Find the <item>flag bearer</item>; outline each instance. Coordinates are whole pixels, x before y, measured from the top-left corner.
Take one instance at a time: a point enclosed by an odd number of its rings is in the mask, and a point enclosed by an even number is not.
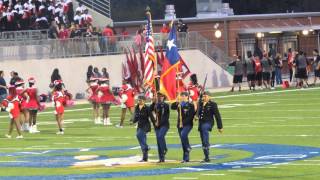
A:
[[[188,99],[188,92],[182,92],[180,98],[178,96],[178,101],[174,103],[171,105],[171,109],[179,111],[178,112],[177,126],[182,146],[183,150],[183,159],[181,163],[185,163],[189,162],[189,154],[191,150],[191,145],[190,147],[188,136],[193,127],[193,120],[195,115],[195,111],[194,104],[189,102]]]
[[[155,117],[155,123],[154,123],[157,141],[159,159],[159,163],[165,162],[165,156],[167,152],[167,149],[165,137],[167,132],[169,128],[169,121],[170,113],[169,106],[165,101],[165,95],[158,93],[157,95],[157,99],[154,98],[154,101],[150,107]]]
[[[138,103],[135,108],[133,120],[134,123],[138,123],[137,128],[136,136],[139,142],[143,155],[143,157],[141,161],[139,162],[147,162],[148,160],[148,154],[149,148],[147,144],[147,138],[146,134],[151,131],[151,129],[150,118],[153,122],[153,116],[152,116],[150,108],[145,104],[146,98],[144,95],[139,95],[138,98]]]
[[[210,98],[208,92],[204,92],[202,100],[200,104],[199,111],[199,123],[198,130],[200,134],[202,145],[203,150],[205,158],[204,158],[203,162],[208,162],[210,161],[209,154],[210,145],[209,140],[209,133],[212,129],[214,125],[214,120],[215,118],[217,124],[218,130],[221,134],[223,131],[223,127],[221,117],[216,103],[210,100]]]

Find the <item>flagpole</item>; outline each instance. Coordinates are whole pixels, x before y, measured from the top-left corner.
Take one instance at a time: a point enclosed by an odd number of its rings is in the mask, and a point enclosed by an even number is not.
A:
[[[182,116],[182,110],[181,101],[180,99],[181,93],[179,89],[180,89],[180,82],[179,84],[180,76],[179,68],[177,65],[176,69],[176,73],[177,79],[176,77],[177,81],[176,79],[177,86],[178,96],[179,110],[178,114],[179,112],[178,117],[179,115],[179,127],[181,128],[183,127]]]
[[[154,70],[153,79],[153,83],[155,88],[154,95],[155,101],[155,105],[158,101],[158,97],[157,93],[158,93],[157,89],[157,85],[156,81],[158,80],[157,77],[158,77],[157,64],[157,57],[158,56],[154,55],[155,58],[154,59],[153,66]],[[151,29],[149,30],[151,30],[151,34],[153,35],[152,18],[151,14],[151,10],[149,6],[147,6],[146,9],[146,15],[149,21]],[[158,111],[156,107],[157,106],[153,106],[155,107],[156,117],[155,116],[156,121],[156,125],[157,127],[159,126]],[[154,50],[155,53],[156,50]],[[155,47],[153,48],[155,49]]]

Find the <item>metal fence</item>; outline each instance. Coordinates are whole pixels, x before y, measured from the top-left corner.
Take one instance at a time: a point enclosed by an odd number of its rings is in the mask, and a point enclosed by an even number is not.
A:
[[[48,38],[48,30],[46,29],[42,30],[34,30],[16,31],[10,31],[0,32],[0,45],[3,43],[7,41],[22,41],[46,39]]]
[[[134,36],[123,37],[117,36],[109,38],[102,36],[98,36],[94,37],[81,37],[70,39],[61,40],[59,39],[44,39],[20,41],[6,41],[0,42],[0,60],[19,60],[36,59],[59,58],[80,57],[89,56],[108,55],[124,53],[127,48],[135,47],[137,53],[140,47],[135,42],[136,37]],[[213,43],[197,32],[190,32],[188,33],[179,33],[177,45],[179,49],[198,49],[220,65],[225,68],[229,59],[225,52],[212,44]],[[166,48],[167,35],[163,34],[154,34],[154,42],[157,49]],[[140,44],[141,48],[144,49],[144,44]]]

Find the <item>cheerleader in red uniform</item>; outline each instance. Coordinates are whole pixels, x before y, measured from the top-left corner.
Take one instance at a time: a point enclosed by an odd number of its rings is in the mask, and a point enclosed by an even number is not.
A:
[[[109,111],[111,103],[115,103],[116,101],[115,97],[114,96],[111,91],[109,86],[108,83],[109,80],[106,78],[102,78],[100,79],[99,80],[100,85],[99,88],[97,90],[99,101],[99,102],[102,106],[103,110],[103,117],[104,125],[112,125],[112,124],[109,117]]]
[[[55,110],[55,115],[57,123],[59,130],[56,134],[61,135],[65,134],[64,133],[63,126],[64,106],[65,106],[65,97],[63,89],[63,84],[62,80],[55,80],[54,83],[54,90],[52,94],[52,99]]]
[[[122,110],[121,115],[121,120],[119,125],[116,125],[116,127],[123,128],[123,126],[126,114],[127,108],[132,116],[133,115],[135,103],[134,101],[134,97],[135,95],[134,90],[128,82],[124,80],[119,94],[121,101],[121,106]],[[129,120],[132,121],[132,119]]]
[[[19,139],[23,138],[23,137],[20,130],[21,128],[20,122],[19,121],[20,111],[20,107],[22,99],[22,97],[17,94],[15,86],[10,86],[9,89],[9,96],[2,102],[1,106],[4,107],[5,107],[6,111],[9,112],[10,122],[9,130],[8,134],[4,135],[8,138],[11,138],[11,135],[14,127],[15,125],[18,135],[16,138]]]
[[[22,116],[20,116],[20,120],[22,127],[22,131],[29,131],[29,115],[28,111],[26,107],[27,103],[27,99],[28,97],[26,93],[25,92],[24,85],[24,81],[21,79],[15,82],[16,92],[22,99],[20,106],[20,111],[21,109]]]
[[[90,95],[88,100],[90,101],[93,107],[93,113],[94,119],[95,124],[102,124],[99,114],[99,108],[98,97],[98,93],[97,89],[99,88],[98,79],[99,78],[91,77],[89,80],[89,88],[86,90]]]
[[[36,123],[37,115],[37,113],[40,107],[41,107],[40,104],[38,97],[38,93],[37,89],[34,85],[35,83],[35,79],[32,77],[28,79],[29,87],[25,90],[25,94],[26,92],[28,98],[27,99],[26,109],[28,110],[29,114],[29,133],[38,133],[41,131],[38,131]]]
[[[198,84],[198,82],[196,74],[192,74],[190,77],[190,81],[188,85],[188,90],[190,98],[190,100],[193,102],[195,109],[196,112],[197,110],[198,101],[200,89],[201,88]]]

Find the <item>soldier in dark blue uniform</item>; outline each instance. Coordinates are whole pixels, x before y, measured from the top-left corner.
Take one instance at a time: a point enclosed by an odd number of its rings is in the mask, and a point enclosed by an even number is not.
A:
[[[203,162],[208,162],[210,161],[209,154],[210,145],[209,140],[209,133],[212,129],[214,125],[214,119],[215,119],[217,123],[218,130],[221,134],[223,131],[223,127],[221,117],[216,103],[210,100],[210,98],[208,92],[204,92],[203,95],[202,100],[200,104],[199,111],[199,125],[198,130],[200,133],[202,144],[202,146],[205,158],[204,158]]]
[[[154,121],[154,119],[151,113],[151,111],[149,107],[145,104],[145,101],[146,99],[144,95],[139,95],[138,98],[138,103],[135,108],[133,122],[135,123],[137,122],[138,123],[136,136],[139,142],[143,155],[143,157],[141,161],[139,162],[144,162],[148,161],[148,155],[149,147],[147,144],[147,138],[146,134],[151,131],[151,127],[150,120],[153,121]]]
[[[154,125],[156,134],[158,150],[159,159],[159,163],[165,162],[165,154],[167,153],[167,149],[165,137],[167,132],[169,128],[169,118],[170,114],[169,105],[164,101],[166,96],[162,95],[164,94],[158,93],[157,97],[157,103],[154,99],[154,101],[150,107],[155,117],[155,121]]]
[[[181,102],[176,102],[171,105],[171,109],[179,111],[178,112],[178,119],[177,126],[183,150],[183,159],[182,163],[190,162],[189,161],[189,154],[191,150],[188,137],[189,134],[192,129],[193,125],[193,121],[195,114],[195,109],[193,103],[188,102],[188,92],[184,92],[182,93],[181,94]]]

